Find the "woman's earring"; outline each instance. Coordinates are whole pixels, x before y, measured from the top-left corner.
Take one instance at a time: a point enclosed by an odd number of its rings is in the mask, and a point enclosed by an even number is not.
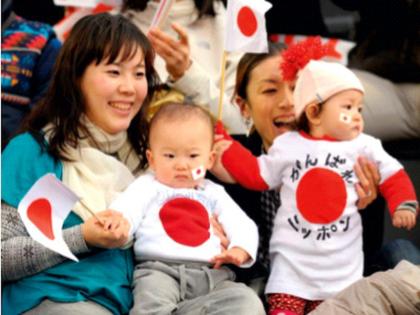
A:
[[[253,125],[253,121],[251,117],[247,117],[249,118],[245,118],[244,120],[246,127],[248,130],[249,131]]]

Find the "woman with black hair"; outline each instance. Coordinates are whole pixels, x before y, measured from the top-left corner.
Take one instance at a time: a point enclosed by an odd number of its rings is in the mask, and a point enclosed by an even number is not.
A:
[[[50,86],[44,99],[33,110],[24,125],[24,132],[12,139],[2,154],[2,191],[1,227],[2,314],[123,314],[128,313],[132,305],[131,281],[133,269],[133,259],[131,250],[118,249],[126,240],[125,224],[115,231],[110,231],[103,228],[83,204],[88,205],[102,220],[117,214],[111,211],[104,211],[111,200],[133,180],[135,175],[146,168],[147,126],[146,116],[150,99],[157,82],[157,75],[153,67],[154,52],[147,38],[133,24],[123,17],[104,13],[85,17],[78,21],[64,44],[56,63]],[[72,252],[79,258],[79,262],[73,262],[41,245],[30,237],[16,209],[21,199],[35,182],[46,173],[52,173],[85,201],[81,204],[77,202],[63,224],[63,237]]]

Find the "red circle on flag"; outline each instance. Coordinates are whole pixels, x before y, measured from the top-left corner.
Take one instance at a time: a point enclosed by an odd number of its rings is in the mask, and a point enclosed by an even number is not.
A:
[[[209,231],[210,225],[209,216],[204,206],[198,201],[186,198],[175,198],[165,203],[159,212],[159,216],[164,229],[169,237],[176,242],[188,246],[195,247],[199,246],[209,239],[210,235]]]
[[[341,176],[334,171],[323,168],[313,168],[304,174],[298,185],[296,195],[296,200],[297,208],[305,219],[311,223],[322,224],[330,223],[338,219],[344,211],[347,199],[347,194],[344,182]]]
[[[50,202],[45,198],[39,198],[32,201],[29,205],[27,209],[27,216],[32,223],[48,238],[51,240],[54,240],[54,236],[52,222],[52,208]]]
[[[243,35],[247,36],[248,37],[252,36],[257,30],[258,26],[258,22],[256,17],[252,9],[247,6],[243,6],[239,11],[237,17],[237,22],[239,29]]]

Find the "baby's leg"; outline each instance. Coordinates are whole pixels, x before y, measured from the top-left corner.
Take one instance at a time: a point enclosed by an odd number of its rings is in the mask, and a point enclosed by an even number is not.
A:
[[[175,271],[171,267],[159,262],[146,262],[136,266],[133,279],[133,291],[134,305],[130,312],[130,315],[147,315],[170,314],[177,309],[178,304],[180,300],[180,291],[178,282],[175,275],[171,274]]]
[[[264,315],[265,313],[262,301],[259,298],[253,290],[242,283],[238,283],[227,280],[220,283],[212,290],[207,294],[191,300],[186,300],[180,303],[179,308],[174,314],[177,315],[194,315],[198,314],[217,315],[229,315],[233,314],[248,315]]]
[[[305,306],[306,304],[306,300],[292,295],[281,293],[276,293],[274,294],[270,294],[268,297],[269,311],[269,315],[304,315]]]

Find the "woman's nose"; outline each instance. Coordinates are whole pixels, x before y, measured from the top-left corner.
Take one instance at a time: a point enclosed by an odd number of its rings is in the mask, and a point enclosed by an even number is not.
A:
[[[294,106],[293,105],[293,93],[291,89],[287,86],[285,86],[284,89],[283,97],[280,99],[278,105],[281,109],[286,110],[292,110]]]
[[[119,86],[119,90],[121,93],[128,94],[134,93],[135,90],[134,85],[134,81],[133,83],[131,79],[124,79],[120,82]]]

